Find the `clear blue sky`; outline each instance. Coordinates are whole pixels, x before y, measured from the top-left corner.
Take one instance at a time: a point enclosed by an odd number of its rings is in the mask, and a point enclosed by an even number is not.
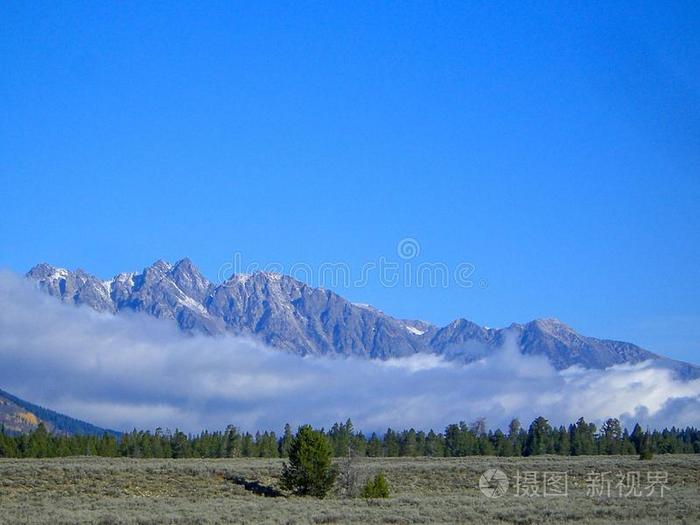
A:
[[[363,288],[337,290],[354,301],[372,303],[394,315],[443,323],[460,316],[494,327],[552,315],[591,335],[631,340],[656,351],[696,362],[700,361],[700,12],[698,2],[457,3],[297,2],[271,4],[190,2],[5,2],[0,9],[0,168],[2,203],[0,266],[23,272],[39,261],[91,271],[101,277],[144,267],[157,259],[192,258],[210,278],[239,251],[245,261],[316,264],[341,260],[358,270],[365,261],[394,256],[397,241],[408,236],[420,241],[422,261],[471,262],[487,288],[385,288],[374,282]]]

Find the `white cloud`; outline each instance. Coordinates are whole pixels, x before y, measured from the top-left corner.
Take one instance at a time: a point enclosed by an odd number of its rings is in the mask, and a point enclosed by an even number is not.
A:
[[[620,417],[629,425],[639,419],[644,425],[697,425],[700,421],[700,380],[685,382],[676,380],[670,371],[653,367],[652,362],[617,366],[603,371],[573,368],[558,373],[543,357],[523,356],[510,344],[478,362],[463,366],[425,355],[382,362],[352,359],[300,357],[271,349],[247,338],[229,337],[184,336],[172,323],[138,315],[111,315],[65,305],[35,289],[22,278],[8,272],[0,273],[0,388],[32,402],[104,426],[117,429],[177,427],[190,431],[224,428],[230,422],[246,429],[280,429],[285,422],[323,426],[351,417],[357,427],[368,431],[410,427],[441,430],[447,423],[486,417],[490,426],[504,427],[514,415],[526,424],[540,414],[557,424],[572,422],[580,416],[599,421],[607,417]]]

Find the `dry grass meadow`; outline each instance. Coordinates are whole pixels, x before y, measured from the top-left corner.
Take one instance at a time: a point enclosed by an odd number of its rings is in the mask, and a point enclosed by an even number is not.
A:
[[[345,499],[335,496],[322,500],[287,496],[265,497],[257,492],[277,489],[283,460],[251,459],[204,460],[158,460],[83,458],[32,460],[0,460],[0,523],[71,523],[139,523],[445,523],[573,523],[582,524],[635,523],[700,523],[700,455],[658,455],[651,461],[640,461],[635,457],[587,457],[567,458],[550,456],[531,458],[470,457],[466,458],[397,458],[363,459],[357,466],[362,478],[383,470],[391,486],[391,498],[384,500]],[[506,496],[496,499],[485,498],[477,486],[483,471],[493,467],[502,469],[513,482],[517,472],[568,472],[568,497],[517,496],[512,483]],[[648,471],[668,471],[668,489],[664,495],[619,497],[615,492],[610,497],[587,494],[589,472],[639,472],[643,481]]]

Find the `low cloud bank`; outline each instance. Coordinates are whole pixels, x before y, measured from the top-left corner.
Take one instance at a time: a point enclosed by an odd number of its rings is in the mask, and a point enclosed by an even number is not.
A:
[[[700,380],[682,382],[675,379],[670,371],[654,367],[651,362],[616,366],[603,371],[578,368],[557,371],[542,357],[522,355],[510,344],[479,362],[461,366],[428,354],[382,362],[355,359],[299,357],[268,348],[248,338],[185,336],[171,323],[136,314],[116,316],[98,313],[89,308],[64,305],[13,273],[3,271],[0,275],[0,388],[27,400],[98,425],[121,430],[162,427],[190,431],[224,428],[229,422],[247,430],[280,429],[285,422],[323,426],[351,417],[356,427],[368,431],[410,427],[441,430],[448,423],[485,417],[490,427],[505,427],[515,415],[525,424],[542,414],[556,425],[571,422],[581,416],[594,421],[617,416],[628,426],[637,421],[654,427],[700,425]]]

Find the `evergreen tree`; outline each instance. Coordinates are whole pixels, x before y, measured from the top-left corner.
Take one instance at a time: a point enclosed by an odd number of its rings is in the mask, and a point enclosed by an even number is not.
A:
[[[278,457],[278,446],[277,439],[274,432],[268,432],[266,431],[262,434],[258,434],[258,439],[256,443],[257,452],[259,457],[273,458]]]
[[[594,440],[595,429],[595,425],[586,423],[584,418],[582,416],[573,427],[573,435],[571,439],[571,447],[572,455],[580,456],[581,455],[590,455],[596,453],[596,448]]]
[[[187,436],[182,432],[176,429],[175,433],[172,438],[172,457],[177,459],[178,458],[187,458],[191,457],[191,453],[190,442]]]
[[[282,487],[293,492],[298,495],[309,495],[323,498],[333,486],[337,473],[331,463],[333,451],[329,440],[322,432],[313,430],[310,426],[306,425],[299,428],[289,450],[289,463],[284,464],[281,481]]]
[[[494,432],[493,437],[493,441],[496,455],[503,457],[513,456],[513,449],[510,442],[503,432],[499,429]]]
[[[221,450],[219,455],[220,457],[231,458],[241,456],[241,438],[237,428],[233,425],[229,425],[223,435],[220,447]]]
[[[367,455],[367,440],[363,433],[359,432],[352,436],[351,443],[351,449],[354,456],[361,457]]]
[[[19,451],[16,444],[16,440],[11,437],[6,435],[5,432],[4,425],[0,431],[0,458],[13,458],[18,457]]]
[[[648,429],[643,435],[641,439],[640,446],[640,451],[639,460],[651,460],[653,457],[653,443]]]
[[[400,446],[398,437],[394,431],[390,428],[388,428],[384,436],[384,444],[383,442],[384,455],[388,457],[395,457],[399,456],[400,450]]]
[[[496,454],[496,450],[494,446],[494,438],[492,433],[484,434],[478,437],[477,438],[477,454],[485,456],[491,456]]]
[[[431,429],[428,433],[426,437],[425,451],[425,455],[432,457],[443,457],[445,454],[445,450],[444,441],[441,435],[437,434]]]
[[[279,449],[280,457],[288,457],[290,448],[294,438],[291,427],[290,423],[286,423],[284,428],[284,432],[282,437],[280,440]]]
[[[549,452],[551,447],[551,437],[552,429],[548,422],[544,417],[540,416],[530,425],[528,432],[524,455],[528,456],[545,454]]]
[[[476,437],[473,432],[469,430],[467,426],[463,421],[458,424],[452,424],[447,427],[445,431],[445,456],[458,457],[477,454],[478,450]]]
[[[105,432],[102,437],[99,444],[97,451],[99,456],[108,457],[117,457],[117,442],[115,438],[111,435]]]
[[[516,456],[521,456],[523,451],[523,432],[520,421],[516,418],[513,418],[509,424],[508,437],[512,450],[511,455]]]
[[[641,453],[641,447],[644,433],[639,423],[636,423],[630,436],[630,440],[635,447],[636,453]]]
[[[400,455],[414,457],[418,455],[417,440],[416,433],[415,429],[411,428],[402,436],[400,450]]]
[[[569,432],[564,426],[560,426],[557,433],[557,438],[556,442],[555,449],[556,454],[563,455],[570,455],[571,451],[571,446]]]
[[[255,443],[254,445],[253,437],[250,433],[246,432],[242,438],[241,443],[241,455],[244,457],[252,457],[256,456]]]
[[[362,497],[367,498],[388,498],[390,490],[388,483],[385,478],[383,473],[379,473],[373,478],[367,481],[367,482],[361,493]]]
[[[25,457],[38,458],[50,457],[53,454],[50,454],[49,439],[49,434],[43,422],[41,421],[35,431],[30,434],[25,453]]]
[[[367,444],[366,450],[367,456],[372,457],[381,457],[383,454],[383,449],[382,442],[376,433],[372,433],[372,434]]]
[[[601,428],[600,449],[601,454],[613,455],[620,454],[622,447],[622,437],[623,433],[621,425],[618,419],[614,418],[607,419]]]

